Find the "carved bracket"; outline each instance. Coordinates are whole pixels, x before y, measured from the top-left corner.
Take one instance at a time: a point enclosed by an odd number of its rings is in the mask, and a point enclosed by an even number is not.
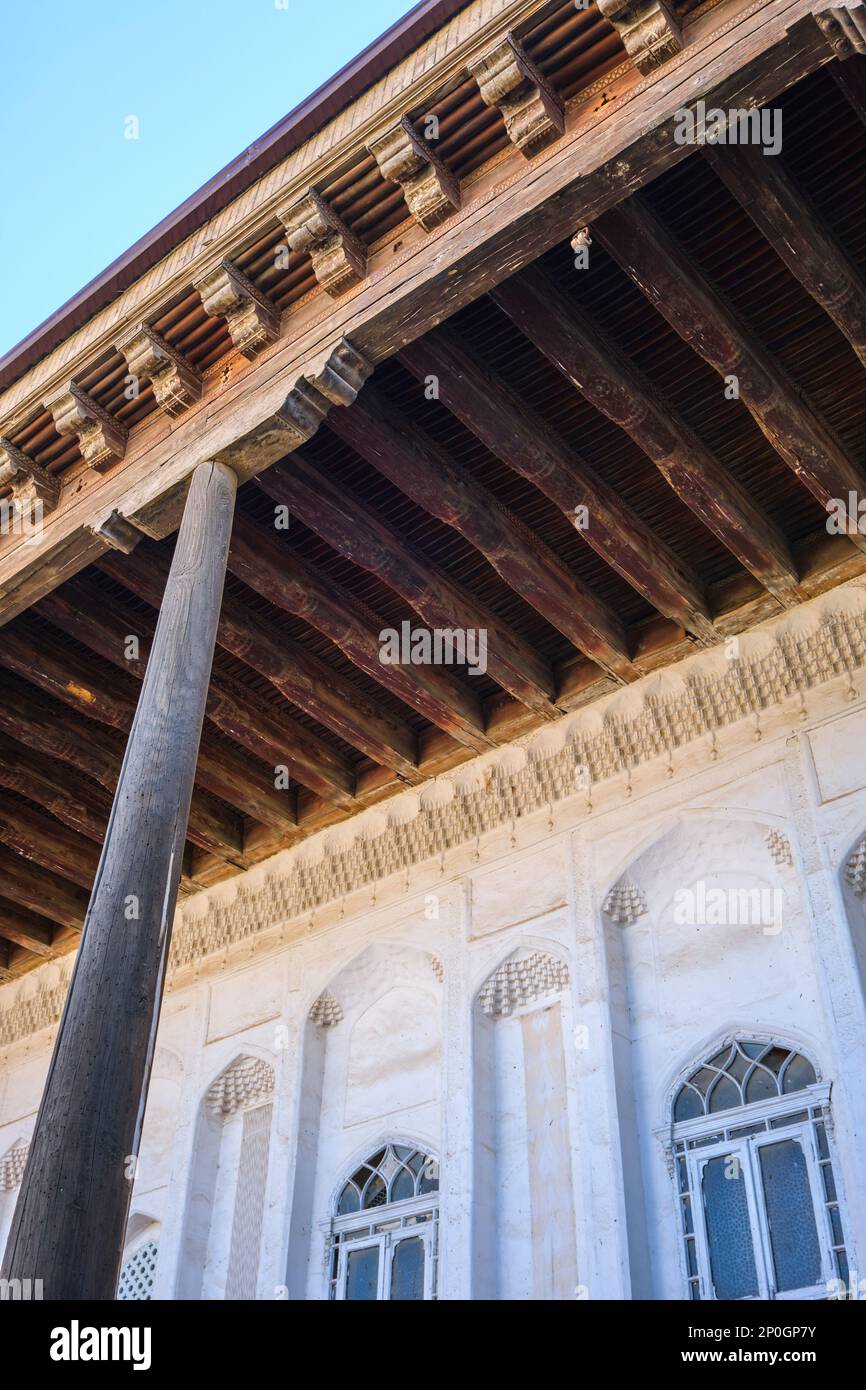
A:
[[[9,440],[0,436],[0,484],[11,484],[14,503],[21,508],[31,508],[35,502],[41,502],[44,513],[52,511],[58,504],[60,492],[59,481]]]
[[[563,103],[513,35],[509,34],[494,48],[469,64],[485,103],[500,109],[511,142],[529,159],[563,134],[565,127]]]
[[[866,4],[860,0],[852,5],[836,5],[815,12],[815,20],[837,57],[843,60],[855,54],[866,55]]]
[[[151,382],[156,400],[161,409],[170,416],[178,416],[202,395],[202,375],[189,364],[183,355],[163,338],[156,329],[147,324],[138,324],[118,339],[115,345],[126,360],[131,374],[137,377],[147,377]]]
[[[628,54],[640,72],[645,75],[651,73],[682,51],[684,44],[682,31],[671,4],[664,0],[597,0],[599,10],[616,28]]]
[[[104,472],[123,458],[128,440],[128,430],[122,423],[113,417],[75,382],[69,382],[44,403],[53,417],[58,434],[77,436],[79,449],[84,460],[97,472]]]
[[[114,509],[105,520],[98,524],[86,528],[94,535],[105,541],[111,548],[127,554],[131,553],[142,537],[144,533],[130,521]]]
[[[319,283],[332,297],[337,297],[361,281],[366,274],[367,254],[365,246],[315,189],[311,189],[301,201],[277,210],[277,216],[286,228],[289,245],[294,252],[310,254],[314,272]]]
[[[223,317],[226,321],[234,346],[250,360],[269,343],[278,339],[280,331],[280,311],[233,262],[225,258],[218,265],[194,283],[206,312],[213,317]]]
[[[399,124],[367,146],[376,160],[382,177],[401,186],[407,204],[416,221],[428,232],[460,207],[461,195],[458,181],[429,144],[418,134],[409,118],[404,115]]]

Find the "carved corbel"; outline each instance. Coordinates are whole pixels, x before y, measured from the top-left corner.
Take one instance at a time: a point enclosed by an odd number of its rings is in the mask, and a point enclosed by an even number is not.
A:
[[[128,331],[114,344],[126,361],[130,372],[135,378],[144,377],[150,380],[157,403],[164,412],[173,417],[179,415],[202,395],[202,375],[152,326],[141,323]]]
[[[104,472],[123,458],[128,440],[128,430],[122,423],[113,417],[75,382],[69,382],[44,404],[53,416],[56,431],[63,436],[77,436],[81,456],[96,472]]]
[[[216,267],[203,275],[194,286],[208,315],[225,318],[235,347],[250,360],[269,343],[278,339],[280,331],[280,311],[238,267],[225,257]]]
[[[494,48],[469,64],[485,103],[500,109],[511,142],[529,159],[563,134],[565,128],[563,103],[513,35],[509,34]]]
[[[860,0],[853,4],[831,6],[815,12],[815,20],[837,58],[843,60],[855,54],[866,55],[866,5]]]
[[[289,245],[296,253],[309,253],[318,283],[333,297],[337,297],[362,281],[366,273],[367,254],[366,249],[360,240],[315,189],[311,189],[300,201],[277,210],[277,216],[286,228]]]
[[[368,145],[384,178],[401,186],[408,208],[417,222],[427,231],[431,230],[460,207],[460,190],[458,181],[431,146],[419,134],[408,117],[404,116],[399,124]]]
[[[11,441],[0,436],[0,484],[9,483],[12,489],[12,500],[21,511],[31,512],[37,502],[41,503],[43,512],[53,512],[60,499],[60,483],[49,472]]]
[[[114,509],[101,523],[86,528],[95,536],[105,541],[110,548],[129,555],[145,534],[134,524]]]
[[[300,446],[315,434],[332,405],[350,405],[373,369],[372,364],[345,339],[340,339],[336,346],[310,365],[296,381],[277,410],[245,435],[218,453],[218,459],[231,467],[244,479],[255,474]]]
[[[684,44],[682,31],[671,4],[664,0],[597,0],[599,10],[617,29],[627,53],[642,74],[651,73],[682,51]]]

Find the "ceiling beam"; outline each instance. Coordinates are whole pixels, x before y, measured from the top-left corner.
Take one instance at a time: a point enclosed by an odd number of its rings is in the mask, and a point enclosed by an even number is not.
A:
[[[700,271],[646,203],[636,196],[613,209],[593,224],[593,232],[602,245],[682,339],[724,378],[735,378],[739,396],[778,455],[825,508],[834,499],[847,499],[850,491],[863,495],[863,476],[821,414],[788,375],[784,368]],[[866,537],[851,534],[855,544],[866,550]]]
[[[43,699],[27,684],[7,677],[0,689],[0,729],[13,739],[62,764],[69,765],[91,777],[113,796],[123,755],[123,740],[107,729],[72,714],[60,703]],[[194,793],[188,832],[189,839],[198,846],[239,867],[244,867],[243,830],[239,816],[199,793]]]
[[[710,165],[807,293],[821,306],[850,343],[862,364],[866,367],[866,279],[803,189],[797,185],[776,158],[766,158],[758,148],[744,145],[722,149],[706,145],[702,150]]]
[[[5,899],[0,899],[0,936],[39,957],[51,957],[53,953],[52,945],[55,929],[54,923],[34,913],[22,913],[18,905]]]
[[[0,787],[19,794],[48,811],[67,826],[101,844],[110,811],[111,799],[99,786],[76,774],[68,767],[64,767],[61,782],[56,761],[32,751],[0,732]]]
[[[35,869],[33,865],[10,849],[0,845],[0,881],[4,897],[63,926],[79,930],[83,926],[89,898],[86,890],[45,869]]]
[[[487,662],[489,675],[524,704],[550,718],[557,713],[551,702],[555,684],[552,670],[514,630],[414,546],[406,542],[362,500],[297,453],[288,461],[275,465],[255,480],[275,503],[285,505],[328,544],[363,569],[375,575],[408,602],[428,626],[443,629],[484,630],[487,634]]]
[[[493,291],[491,296],[524,334],[598,410],[626,432],[654,464],[679,497],[748,570],[787,607],[798,601],[796,568],[783,535],[700,440],[693,430],[587,312],[571,300],[565,301],[560,289],[536,266]]]
[[[234,677],[215,667],[212,672],[206,707],[207,720],[273,770],[285,765],[294,779],[326,798],[348,805],[354,804],[355,772],[349,760],[291,719],[276,713]],[[139,680],[143,680],[155,626],[153,617],[129,610],[84,579],[76,578],[44,598],[36,609],[54,625]],[[138,638],[138,656],[129,657],[129,636]]]
[[[349,410],[331,413],[328,426],[355,451],[420,506],[457,531],[484,554],[497,573],[528,603],[578,648],[621,681],[631,681],[639,675],[632,662],[627,635],[621,621],[591,590],[562,566],[555,554],[484,487],[455,466],[448,454],[373,386],[369,384]]]
[[[656,609],[701,639],[716,641],[701,582],[584,459],[552,430],[548,423],[472,352],[465,351],[454,329],[440,329],[409,345],[400,355],[401,362],[421,381],[431,374],[438,378],[438,399],[472,431],[497,458],[538,487],[577,528],[582,538]],[[586,523],[581,522],[581,508],[586,510]]]
[[[330,639],[360,669],[458,741],[479,750],[492,746],[485,733],[480,698],[474,696],[468,683],[462,683],[439,667],[426,665],[397,665],[382,660],[383,632],[389,627],[348,591],[310,565],[265,528],[237,514],[229,556],[229,569],[268,601],[304,620]]]
[[[89,891],[92,886],[100,856],[100,848],[91,841],[29,804],[7,800],[0,803],[0,842],[25,858],[44,867]]]
[[[285,634],[274,630],[231,593],[224,593],[217,638],[220,647],[267,678],[289,703],[298,707],[377,763],[394,770],[402,779],[417,783],[424,779],[418,765],[416,738],[409,725],[388,712],[382,712],[361,689]],[[158,610],[170,562],[168,556],[154,545],[127,555],[107,554],[97,562],[99,569]]]

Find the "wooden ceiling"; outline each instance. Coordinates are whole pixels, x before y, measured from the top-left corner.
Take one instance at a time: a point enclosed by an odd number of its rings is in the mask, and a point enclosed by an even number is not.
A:
[[[351,407],[332,411],[314,439],[241,488],[188,839],[183,891],[194,892],[351,813],[865,570],[866,538],[828,535],[826,502],[860,488],[866,468],[866,149],[863,58],[815,72],[782,98],[784,153],[772,158],[746,148],[697,151],[590,228],[589,268],[575,269],[575,251],[565,242],[378,368]],[[0,642],[0,978],[12,978],[77,941],[174,545],[144,539],[131,554],[111,552],[6,625]],[[449,666],[388,666],[379,660],[379,632],[407,620],[428,627],[485,628],[489,667],[483,677]],[[158,327],[202,367],[227,351],[225,326],[192,300],[176,305]],[[563,7],[552,7],[532,37],[541,66],[555,50],[577,83],[588,29],[574,20],[571,49],[554,27]],[[43,423],[15,442],[50,469],[66,467],[76,446]],[[107,408],[147,414],[149,390],[125,407],[117,401],[121,358],[84,385]],[[372,174],[365,215],[391,228],[406,210],[376,198]],[[310,273],[298,263],[269,294],[282,302]],[[265,277],[272,247],[251,248],[245,272]],[[288,508],[289,529],[274,528],[276,506]]]

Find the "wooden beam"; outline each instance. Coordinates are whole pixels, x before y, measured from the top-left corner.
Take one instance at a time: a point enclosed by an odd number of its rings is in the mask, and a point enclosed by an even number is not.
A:
[[[436,666],[390,664],[382,659],[384,623],[349,592],[316,570],[265,529],[238,515],[228,559],[231,571],[273,604],[306,621],[340,647],[354,664],[391,692],[462,743],[479,750],[492,746],[484,731],[480,701],[465,684]]]
[[[866,126],[866,57],[859,55],[853,55],[843,62],[832,62],[827,70],[845,96],[854,112],[861,122]]]
[[[720,293],[709,283],[645,202],[635,197],[622,203],[593,224],[594,235],[676,332],[724,378],[736,377],[740,398],[776,452],[825,508],[833,499],[848,499],[849,491],[864,496],[864,479],[859,469],[818,410]],[[866,550],[866,537],[852,535],[853,541]]]
[[[393,769],[403,779],[414,782],[424,780],[417,763],[416,739],[409,726],[389,713],[383,713],[357,686],[283,633],[278,633],[231,594],[224,594],[217,640],[221,647],[265,676],[286,699],[378,763]],[[153,546],[129,556],[107,555],[97,563],[100,569],[153,607],[159,606],[169,563],[168,556]]]
[[[0,841],[20,855],[89,890],[96,872],[100,851],[92,841],[78,834],[60,822],[24,802],[0,802]]]
[[[36,870],[32,864],[10,849],[0,845],[0,883],[4,897],[63,926],[80,930],[84,923],[88,898],[87,892],[57,874],[41,868]]]
[[[441,329],[406,347],[400,355],[401,362],[422,382],[431,373],[438,378],[438,399],[470,429],[496,457],[537,486],[562,512],[588,544],[657,610],[703,640],[716,641],[701,582],[581,456],[557,436],[548,423],[480,360],[477,353],[467,353],[454,330]],[[581,508],[587,512],[586,525],[582,523]]]
[[[56,760],[42,756],[0,733],[0,787],[16,792],[50,812],[66,825],[101,845],[110,809],[110,798],[97,784],[75,774],[68,766],[64,766],[60,777]]]
[[[113,795],[122,759],[123,743],[114,732],[72,714],[61,704],[41,699],[30,685],[7,678],[0,692],[0,729],[17,741],[62,764],[70,765],[92,778]],[[189,838],[197,845],[240,867],[244,867],[243,832],[239,817],[206,796],[195,793],[190,817]]]
[[[510,513],[488,490],[457,469],[446,452],[370,384],[348,411],[334,412],[328,423],[334,432],[420,506],[465,536],[488,560],[505,581],[577,647],[622,681],[634,680],[638,673],[631,660],[626,633],[618,617],[581,582],[563,567],[553,552]]]
[[[535,266],[494,291],[491,296],[524,334],[599,411],[625,430],[656,466],[680,498],[755,577],[787,607],[798,600],[796,572],[785,538],[670,404],[662,400],[657,389],[616,346],[597,322],[573,301],[565,301],[559,289]]]
[[[116,1291],[132,1189],[128,1160],[138,1154],[162,997],[204,706],[212,661],[237,479],[229,470],[217,464],[200,466],[194,474],[149,664],[124,759],[103,854],[87,911],[87,922],[51,1062],[3,1262],[3,1278],[31,1277],[38,1270],[49,1300],[113,1300]]]
[[[125,732],[129,729],[135,710],[135,690],[101,671],[95,673],[91,664],[74,653],[49,650],[45,641],[25,628],[20,620],[13,628],[8,629],[0,646],[0,664],[91,718]],[[199,784],[252,817],[265,823],[288,828],[294,826],[294,816],[288,796],[276,790],[272,777],[268,777],[239,752],[222,742],[202,740],[196,776]]]
[[[742,145],[720,148],[705,145],[702,151],[713,169],[806,291],[825,311],[848,340],[862,364],[866,367],[866,279],[803,189],[798,186],[776,158],[765,158],[759,148]]]
[[[206,708],[208,720],[273,770],[286,765],[292,777],[323,797],[353,806],[355,773],[349,761],[295,721],[275,712],[234,677],[216,668],[212,672]],[[154,627],[153,618],[124,608],[85,580],[77,578],[44,598],[36,609],[53,624],[134,677],[143,680]],[[138,638],[139,657],[129,658],[129,636]]]
[[[435,564],[378,518],[377,514],[349,490],[336,484],[321,470],[296,453],[289,461],[275,465],[255,481],[275,503],[284,505],[333,548],[373,574],[405,599],[431,628],[483,630],[487,635],[488,673],[519,700],[549,718],[556,714],[551,702],[554,686],[553,671],[514,630]]]
[[[53,922],[35,913],[22,913],[17,905],[5,899],[0,899],[0,936],[24,948],[39,957],[52,957],[52,942],[56,928]]]
[[[682,51],[684,43],[682,30],[674,5],[666,0],[597,0],[599,11],[617,30],[627,53],[642,75],[649,75]]]

